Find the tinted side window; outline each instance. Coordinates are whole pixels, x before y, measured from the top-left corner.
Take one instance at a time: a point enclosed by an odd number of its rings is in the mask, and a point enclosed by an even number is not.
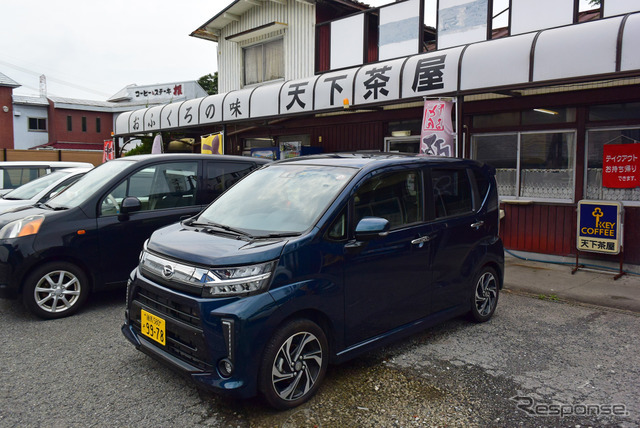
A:
[[[7,168],[3,170],[3,180],[5,189],[14,189],[28,182],[46,174],[48,174],[46,168],[29,167],[18,168]]]
[[[336,218],[329,228],[327,232],[327,239],[334,241],[341,241],[347,238],[347,213],[346,209],[343,209],[339,216]]]
[[[382,175],[370,179],[361,186],[354,197],[354,203],[356,223],[364,217],[370,216],[386,218],[393,228],[423,220],[422,209],[422,181],[420,173],[413,171],[402,171]]]
[[[249,173],[257,166],[253,163],[229,162],[208,162],[206,166],[205,191],[205,203],[211,202],[227,189]]]
[[[141,201],[142,211],[163,209],[195,205],[196,201],[197,181],[197,162],[178,162],[156,165],[137,171],[122,182],[104,198],[100,206],[100,212],[102,216],[118,214],[120,205],[123,199],[130,196],[136,197]]]
[[[467,213],[473,211],[473,205],[472,190],[466,169],[433,169],[431,175],[436,218],[447,217]]]

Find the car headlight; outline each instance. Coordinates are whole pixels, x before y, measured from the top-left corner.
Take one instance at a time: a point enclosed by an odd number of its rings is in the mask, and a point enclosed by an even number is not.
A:
[[[37,234],[41,225],[44,220],[44,215],[34,215],[10,222],[0,229],[0,239],[7,239],[32,235]]]
[[[206,272],[201,279],[204,287],[203,292],[203,297],[220,297],[235,296],[251,294],[258,292],[266,288],[276,265],[276,261],[246,266],[212,269]]]

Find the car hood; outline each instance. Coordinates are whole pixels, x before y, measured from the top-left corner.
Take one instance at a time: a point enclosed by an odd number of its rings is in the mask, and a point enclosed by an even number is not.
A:
[[[15,208],[32,206],[34,203],[34,201],[30,199],[26,200],[18,199],[14,200],[8,199],[0,199],[0,214],[10,210],[14,210]]]
[[[212,233],[203,231],[202,228],[184,226],[180,224],[174,224],[158,230],[153,233],[147,245],[147,249],[155,253],[193,265],[208,266],[227,266],[260,263],[278,258],[287,242],[287,238],[249,240],[245,238],[239,238],[231,234],[214,232]]]
[[[13,207],[8,211],[0,213],[0,228],[13,221],[18,220],[34,215],[42,214],[46,216],[54,211],[46,209],[30,206],[23,206],[21,207]]]

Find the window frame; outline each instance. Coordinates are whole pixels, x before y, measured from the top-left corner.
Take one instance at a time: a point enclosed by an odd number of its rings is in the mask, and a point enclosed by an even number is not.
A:
[[[589,150],[590,146],[589,144],[590,132],[607,131],[620,131],[632,129],[635,130],[640,130],[640,125],[633,125],[623,126],[619,125],[617,126],[597,126],[587,127],[585,130],[585,145],[584,152],[585,152],[583,161],[584,163],[584,171],[583,182],[584,184],[583,199],[588,199],[588,178]],[[621,202],[625,206],[640,207],[640,201],[635,201],[620,199],[604,199],[597,199],[599,200],[616,202],[617,201]]]
[[[48,128],[46,127],[48,126],[47,119],[46,117],[28,117],[27,120],[27,128],[28,132],[47,132]],[[36,128],[32,128],[31,123],[32,119],[36,121]],[[41,121],[44,121],[44,127],[40,127]]]
[[[284,36],[279,36],[244,46],[241,47],[242,75],[242,83],[243,87],[251,87],[261,85],[268,82],[272,82],[283,81],[285,77],[285,61],[284,57],[285,53],[284,46]],[[282,56],[281,60],[282,68],[282,76],[278,77],[274,79],[266,80],[265,75],[267,71],[266,63],[265,46],[272,43],[275,43],[279,41],[282,45]],[[247,83],[247,74],[246,76],[247,67],[245,54],[248,49],[256,48],[261,46],[262,75],[257,82]]]
[[[471,134],[471,156],[473,160],[478,160],[476,155],[477,137],[484,137],[516,135],[516,181],[515,186],[516,190],[515,195],[505,195],[499,194],[499,202],[527,203],[531,202],[556,203],[574,203],[576,198],[576,189],[577,167],[578,163],[577,156],[577,130],[574,128],[562,128],[558,129],[545,129],[521,131],[517,130],[501,132],[475,133]],[[558,134],[569,135],[573,138],[570,156],[571,161],[568,166],[571,170],[571,178],[573,185],[573,189],[571,198],[549,198],[534,196],[520,196],[522,191],[522,181],[521,177],[522,171],[522,135],[532,135],[534,134]]]

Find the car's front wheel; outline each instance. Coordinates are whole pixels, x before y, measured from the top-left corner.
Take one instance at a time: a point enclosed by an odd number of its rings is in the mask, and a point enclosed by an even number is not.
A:
[[[290,322],[278,329],[266,347],[260,369],[259,378],[259,388],[268,403],[272,406],[279,409],[287,409],[295,407],[305,402],[315,394],[325,374],[328,362],[328,345],[324,331],[315,323],[306,319],[298,319]]]
[[[85,302],[89,293],[88,281],[83,271],[73,264],[66,262],[52,262],[39,267],[26,278],[22,295],[24,305],[34,314],[45,319],[53,319],[65,317],[74,314]]]
[[[474,321],[479,322],[484,322],[489,320],[493,315],[497,306],[499,294],[499,282],[497,274],[492,267],[484,266],[475,277],[473,294],[471,298],[471,316]]]

